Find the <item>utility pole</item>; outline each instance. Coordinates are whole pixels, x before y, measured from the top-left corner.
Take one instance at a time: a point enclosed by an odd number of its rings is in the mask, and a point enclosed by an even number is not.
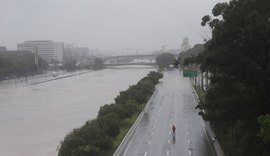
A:
[[[39,65],[38,52],[37,48],[38,47],[34,48],[34,53],[33,51],[34,55],[34,59],[36,60],[34,60],[38,71],[39,69]]]

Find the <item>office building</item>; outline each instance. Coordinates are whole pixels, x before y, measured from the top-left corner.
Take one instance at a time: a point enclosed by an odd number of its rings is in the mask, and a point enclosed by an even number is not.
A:
[[[37,52],[39,56],[49,63],[54,61],[55,60],[61,62],[63,62],[63,58],[64,44],[63,42],[54,42],[51,40],[35,40],[33,41],[26,41],[22,43],[17,44],[17,47],[18,51],[28,51]]]

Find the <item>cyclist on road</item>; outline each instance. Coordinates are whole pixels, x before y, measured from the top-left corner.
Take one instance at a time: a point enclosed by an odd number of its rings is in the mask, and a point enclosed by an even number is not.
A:
[[[172,135],[173,143],[175,143],[176,139],[175,133],[176,129],[175,125],[172,125]]]
[[[172,130],[174,135],[175,133],[176,129],[175,125],[172,125]]]

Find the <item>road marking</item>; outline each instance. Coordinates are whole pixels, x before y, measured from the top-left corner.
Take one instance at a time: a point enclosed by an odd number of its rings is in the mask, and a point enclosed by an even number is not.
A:
[[[147,152],[146,153],[145,151],[144,156],[147,156]]]
[[[151,135],[154,135],[154,132],[151,132]]]
[[[171,135],[171,131],[169,131],[170,136]]]
[[[156,127],[156,125],[154,125],[154,130]]]
[[[168,144],[170,144],[170,140],[168,140]]]
[[[149,140],[148,143],[148,145],[152,142]]]
[[[189,131],[187,131],[188,136],[189,135]]]
[[[156,123],[158,121],[156,118]]]
[[[127,147],[123,155],[124,156],[125,156],[131,144],[131,142],[130,142]]]
[[[191,141],[189,139],[188,142],[189,146],[191,143]]]
[[[167,155],[171,154],[170,153],[169,149],[168,151],[167,149]]]
[[[171,117],[171,122],[173,120]]]

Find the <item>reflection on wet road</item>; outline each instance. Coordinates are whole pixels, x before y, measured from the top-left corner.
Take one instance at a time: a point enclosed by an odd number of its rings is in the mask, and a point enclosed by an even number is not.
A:
[[[158,93],[149,109],[145,114],[139,126],[133,139],[125,152],[125,156],[165,156],[169,155],[174,156],[211,156],[212,153],[203,128],[203,124],[202,120],[195,109],[197,102],[187,79],[182,78],[179,71],[173,70],[165,73],[161,83],[158,87]],[[172,124],[176,125],[175,140],[173,139],[172,130]]]

